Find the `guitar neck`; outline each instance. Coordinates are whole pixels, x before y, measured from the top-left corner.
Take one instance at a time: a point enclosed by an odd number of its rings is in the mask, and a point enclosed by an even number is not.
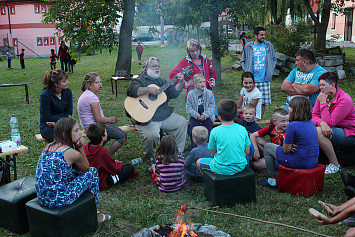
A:
[[[160,88],[158,94],[162,93],[163,92],[169,87],[172,85],[173,85],[177,78],[177,76],[175,76],[175,77],[171,79],[171,80],[161,87]]]

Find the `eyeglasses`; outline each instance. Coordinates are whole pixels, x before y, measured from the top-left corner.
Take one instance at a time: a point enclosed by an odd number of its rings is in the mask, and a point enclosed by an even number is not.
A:
[[[333,84],[331,83],[323,83],[325,84],[320,84],[319,87],[323,87]]]

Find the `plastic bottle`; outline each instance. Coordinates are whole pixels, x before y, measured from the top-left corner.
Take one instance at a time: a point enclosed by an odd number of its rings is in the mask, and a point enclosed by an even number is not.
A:
[[[19,123],[17,119],[13,113],[11,120],[10,119],[11,135],[12,141],[16,143],[18,148],[19,147],[21,146],[21,138],[19,128]]]
[[[137,163],[142,163],[144,160],[144,158],[135,158],[137,159],[132,159],[131,161],[132,165],[139,164]]]

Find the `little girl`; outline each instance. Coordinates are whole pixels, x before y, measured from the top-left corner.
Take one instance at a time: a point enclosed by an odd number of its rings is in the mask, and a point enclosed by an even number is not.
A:
[[[58,57],[55,53],[55,50],[53,49],[51,49],[50,62],[51,70],[56,69],[56,59],[58,59]]]
[[[182,155],[178,155],[178,151],[176,142],[173,136],[169,135],[165,135],[161,140],[160,145],[156,151],[157,155],[156,157],[155,164],[152,164],[148,169],[148,171],[156,175],[157,179],[156,182],[160,191],[165,192],[172,192],[180,190],[185,184],[186,180],[183,174],[184,164],[184,158]]]
[[[238,118],[242,119],[242,115],[243,111],[241,108],[240,110],[241,104],[243,108],[246,104],[253,104],[256,108],[256,120],[260,120],[261,119],[262,105],[262,95],[259,89],[255,87],[255,83],[253,74],[250,72],[244,72],[242,75],[241,80],[241,84],[243,87],[240,92],[240,94],[239,98],[237,102],[238,114]]]
[[[317,130],[315,126],[312,122],[312,108],[309,99],[303,96],[297,96],[292,99],[289,104],[290,123],[287,126],[283,145],[279,145],[271,143],[267,143],[264,147],[264,156],[269,177],[259,182],[260,185],[275,188],[277,187],[276,179],[275,158],[281,164],[287,167],[295,169],[309,169],[317,166],[319,153],[318,136]]]
[[[209,133],[211,132],[213,123],[215,118],[214,112],[215,108],[215,104],[214,97],[212,92],[206,88],[206,81],[205,77],[201,74],[195,74],[193,77],[193,81],[195,88],[188,93],[186,104],[186,110],[189,117],[190,126],[189,133],[191,141],[191,149],[197,146],[193,141],[191,134],[194,127],[202,125],[208,129]]]

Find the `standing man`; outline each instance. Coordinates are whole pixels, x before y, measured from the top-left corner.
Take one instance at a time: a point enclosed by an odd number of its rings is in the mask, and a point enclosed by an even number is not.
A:
[[[148,124],[140,125],[136,124],[136,128],[143,137],[143,147],[146,160],[147,159],[154,162],[155,153],[155,149],[160,139],[160,129],[165,130],[170,135],[175,137],[179,153],[184,151],[187,129],[187,121],[183,116],[173,113],[173,108],[168,105],[169,100],[178,97],[182,90],[184,85],[184,77],[182,73],[177,74],[179,82],[170,86],[165,91],[168,100],[158,107],[152,119]],[[157,95],[159,91],[156,87],[148,87],[149,85],[154,84],[161,87],[168,82],[160,77],[160,66],[158,58],[150,57],[144,61],[141,73],[137,78],[132,80],[127,90],[127,95],[136,98],[142,95],[147,94]]]
[[[255,86],[259,89],[262,94],[262,112],[261,116],[263,116],[265,109],[265,105],[271,104],[270,84],[275,66],[276,66],[276,57],[275,52],[273,46],[270,42],[265,40],[265,28],[261,27],[255,27],[254,30],[254,35],[255,39],[245,45],[242,56],[241,60],[241,64],[244,71],[253,73],[255,82]]]
[[[139,65],[141,65],[141,58],[143,51],[143,47],[140,42],[139,40],[138,43],[136,47],[137,57],[138,57]]]
[[[288,95],[286,102],[286,106],[287,110],[289,105],[288,106],[290,100],[295,96],[299,95],[308,96],[312,106],[313,107],[317,99],[320,90],[319,85],[318,79],[321,75],[327,71],[316,63],[316,59],[314,54],[311,50],[307,49],[302,49],[296,53],[296,63],[297,67],[292,70],[281,86],[281,90]]]
[[[64,41],[62,39],[61,44],[59,48],[58,54],[60,58],[61,66],[61,70],[66,71],[64,72],[68,72],[68,61],[69,57],[68,50],[69,50],[68,46],[66,46]],[[65,69],[64,67],[65,64]]]

